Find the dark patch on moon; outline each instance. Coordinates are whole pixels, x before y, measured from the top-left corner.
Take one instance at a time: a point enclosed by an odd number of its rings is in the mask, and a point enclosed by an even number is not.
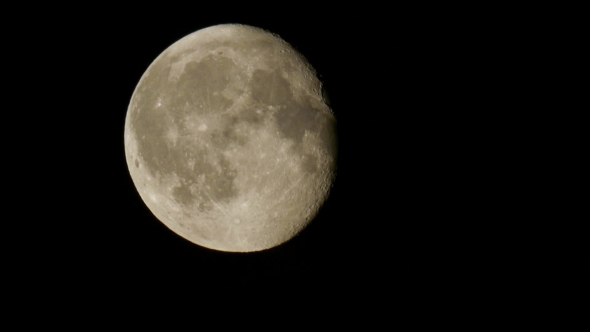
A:
[[[222,155],[216,154],[217,166],[206,160],[204,154],[195,159],[193,168],[186,166],[186,163],[181,162],[175,163],[180,166],[175,168],[176,174],[180,179],[181,185],[177,186],[172,189],[172,195],[175,200],[182,205],[187,206],[192,206],[198,203],[198,209],[202,211],[210,211],[214,205],[210,202],[228,202],[239,194],[234,181],[238,173]],[[202,181],[197,180],[202,175]]]
[[[221,171],[208,176],[206,182],[211,188],[210,193],[215,201],[229,202],[233,198],[238,197],[238,191],[235,185],[234,180],[238,173],[236,169],[231,167],[230,162],[224,157],[220,155],[218,161],[221,167]]]
[[[273,116],[282,137],[291,140],[295,143],[293,148],[295,152],[303,155],[301,144],[306,131],[318,133],[322,148],[331,156],[335,154],[337,149],[337,144],[335,136],[336,123],[333,117],[312,106],[309,98],[298,101],[293,96],[290,82],[283,78],[278,70],[273,72],[257,70],[253,73],[252,86],[252,97],[257,103],[254,107],[245,110],[242,119],[251,123],[256,123],[263,118],[254,111],[259,108],[263,116],[267,111],[267,105],[272,105],[279,108]],[[302,170],[311,173],[317,172],[317,160],[312,156],[302,158]]]
[[[263,105],[281,105],[285,102],[293,99],[290,87],[292,85],[281,76],[279,70],[272,71],[256,70],[252,73],[251,86],[251,94],[253,99],[259,102]]]
[[[225,127],[222,132],[224,139],[227,143],[233,143],[238,145],[243,146],[247,143],[248,139],[246,135],[239,133],[236,128],[239,123],[243,121],[243,119],[236,116],[230,116],[228,124]]]
[[[183,163],[184,167],[177,174],[183,181],[185,189],[182,192],[185,202],[189,201],[194,202],[198,200],[201,203],[205,203],[213,200],[216,202],[228,202],[233,198],[237,197],[238,191],[234,181],[238,173],[237,169],[233,168],[228,160],[221,153],[211,152],[207,155],[207,151],[201,150],[193,154],[193,158],[194,164],[192,168],[188,167],[188,163]],[[206,210],[213,206],[210,204],[200,204],[199,209]],[[189,189],[192,184],[195,189],[196,195]],[[193,185],[198,182],[200,185]],[[199,181],[200,176],[203,180]],[[211,158],[215,160],[212,163]]]
[[[307,173],[316,173],[317,171],[317,158],[314,156],[310,154],[304,154],[301,162],[302,170]]]
[[[264,107],[258,107],[252,106],[250,107],[244,108],[240,114],[240,120],[245,122],[251,125],[258,127],[264,124],[264,118],[269,111]]]
[[[260,70],[256,70],[253,74],[252,83],[252,97],[263,108],[269,105],[275,106],[279,109],[275,115],[275,119],[281,134],[285,138],[290,139],[297,143],[301,143],[303,137],[306,130],[312,131],[319,129],[316,122],[318,116],[320,111],[312,107],[308,99],[301,102],[296,101],[293,96],[290,82],[281,76],[278,70],[272,72]]]
[[[198,205],[197,207],[198,211],[205,213],[206,212],[210,212],[213,208],[214,207],[210,200],[207,200],[203,199],[199,201],[198,200]]]
[[[172,193],[174,199],[179,203],[185,206],[191,206],[194,202],[195,197],[193,195],[190,189],[187,185],[181,185],[181,186],[173,188]]]
[[[316,122],[317,118],[320,113],[315,108],[314,110],[308,102],[301,104],[292,99],[287,101],[275,116],[276,122],[283,137],[293,140],[296,143],[301,143],[306,130],[309,131],[316,131],[318,126]]]
[[[234,79],[237,71],[237,67],[229,58],[222,56],[214,56],[210,55],[198,62],[194,61],[186,64],[184,70],[176,84],[171,85],[172,90],[169,94],[174,96],[174,102],[171,103],[171,108],[180,109],[186,108],[187,102],[190,108],[188,111],[195,112],[195,106],[198,113],[216,113],[227,109],[235,102],[224,97],[221,93],[228,85],[230,80]]]

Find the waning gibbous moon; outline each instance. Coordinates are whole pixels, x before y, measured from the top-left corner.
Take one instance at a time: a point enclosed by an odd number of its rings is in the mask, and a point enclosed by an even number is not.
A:
[[[209,27],[195,32],[177,41],[157,57],[142,76],[132,96],[125,120],[124,139],[126,158],[131,177],[142,199],[154,215],[171,230],[195,244],[220,251],[241,252],[259,251],[277,246],[289,240],[309,224],[327,198],[334,179],[337,148],[335,124],[336,120],[322,93],[322,84],[305,58],[278,36],[258,28],[242,25],[227,24]]]

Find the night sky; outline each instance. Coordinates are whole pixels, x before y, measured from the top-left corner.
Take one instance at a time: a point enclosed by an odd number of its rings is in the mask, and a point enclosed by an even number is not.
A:
[[[115,321],[116,317],[144,319],[170,311],[178,314],[174,320],[196,329],[205,318],[217,319],[220,331],[228,324],[282,327],[270,321],[281,320],[285,324],[320,321],[336,326],[384,324],[389,328],[440,326],[475,328],[493,322],[525,321],[536,316],[537,307],[566,303],[576,296],[582,244],[581,181],[582,130],[587,130],[581,119],[588,102],[582,100],[582,25],[574,10],[528,7],[452,8],[443,6],[387,7],[276,1],[275,6],[220,3],[205,8],[196,2],[189,6],[164,3],[151,7],[82,6],[37,8],[23,15],[25,38],[15,38],[18,59],[30,59],[35,66],[22,88],[37,94],[20,98],[21,107],[38,115],[27,130],[41,134],[36,143],[27,147],[18,158],[35,160],[16,167],[30,174],[18,188],[16,202],[28,212],[17,220],[19,231],[5,235],[11,245],[6,260],[14,280],[8,287],[16,312],[59,323],[59,313],[93,323]],[[172,43],[199,29],[222,23],[250,24],[276,33],[302,53],[316,69],[328,92],[338,122],[339,142],[338,171],[332,194],[312,224],[291,241],[270,250],[248,254],[225,253],[199,247],[172,233],[152,215],[136,191],[126,166],[123,142],[124,119],[134,88],[151,62]],[[35,204],[27,203],[35,186]]]

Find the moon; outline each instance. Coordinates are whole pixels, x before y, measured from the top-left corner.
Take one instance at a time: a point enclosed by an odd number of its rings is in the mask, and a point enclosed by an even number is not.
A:
[[[303,56],[278,36],[264,30],[246,25],[224,24],[199,30],[177,41],[157,57],[142,76],[132,96],[125,119],[124,140],[126,159],[131,178],[141,198],[156,218],[175,233],[197,245],[215,250],[233,252],[253,252],[275,247],[291,239],[311,222],[328,196],[335,178],[337,146],[336,119],[323,93],[323,88],[313,68]]]

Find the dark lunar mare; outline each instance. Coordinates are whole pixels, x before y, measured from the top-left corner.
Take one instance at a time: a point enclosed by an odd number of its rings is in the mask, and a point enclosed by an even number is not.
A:
[[[326,150],[328,155],[334,155],[336,148],[336,142],[334,137],[335,127],[335,122],[333,117],[312,106],[309,97],[299,101],[295,99],[292,92],[291,85],[281,74],[278,70],[271,72],[261,70],[257,70],[253,73],[252,84],[252,98],[261,105],[271,105],[279,107],[279,111],[275,114],[275,120],[282,137],[291,140],[295,143],[293,148],[296,153],[304,155],[302,159],[302,166],[305,171],[314,173],[317,168],[317,162],[316,158],[309,154],[305,154],[301,146],[305,131],[314,132],[319,132],[321,144]]]

